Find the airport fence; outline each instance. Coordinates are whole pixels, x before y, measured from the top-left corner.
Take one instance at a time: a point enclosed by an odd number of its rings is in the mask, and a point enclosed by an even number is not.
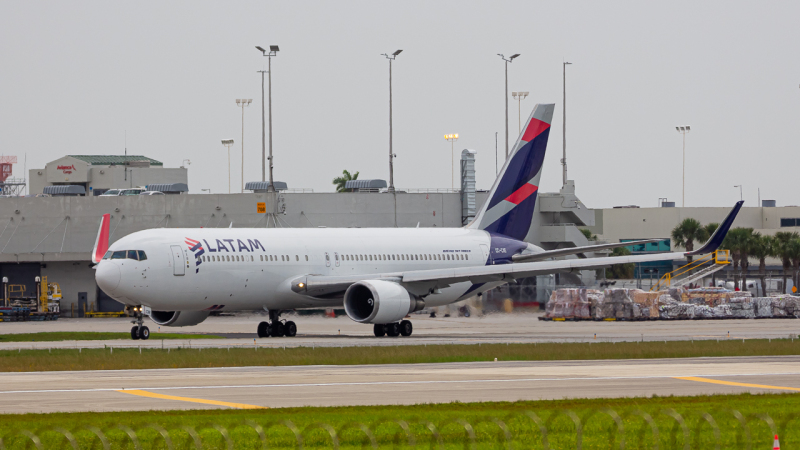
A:
[[[529,411],[498,417],[490,416],[443,420],[436,423],[423,419],[407,420],[384,418],[371,423],[349,422],[336,427],[327,423],[296,424],[289,420],[266,422],[247,420],[224,424],[209,422],[191,425],[177,423],[163,424],[151,423],[137,427],[123,424],[101,427],[88,425],[69,430],[62,428],[27,430],[0,431],[0,450],[33,448],[40,449],[62,448],[69,449],[206,449],[339,448],[446,449],[579,449],[716,449],[729,448],[744,449],[767,448],[779,434],[785,444],[798,444],[787,439],[793,421],[800,418],[798,413],[782,414],[778,423],[767,414],[743,414],[736,410],[720,410],[713,413],[693,411],[682,414],[671,408],[649,413],[639,409],[631,409],[620,413],[608,408],[583,411],[563,410],[539,414]]]

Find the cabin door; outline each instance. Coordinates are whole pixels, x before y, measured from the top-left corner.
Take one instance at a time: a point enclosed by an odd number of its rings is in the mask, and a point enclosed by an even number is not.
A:
[[[183,253],[182,249],[180,245],[170,245],[171,253],[173,265],[173,274],[176,276],[181,276],[185,275],[185,257]]]

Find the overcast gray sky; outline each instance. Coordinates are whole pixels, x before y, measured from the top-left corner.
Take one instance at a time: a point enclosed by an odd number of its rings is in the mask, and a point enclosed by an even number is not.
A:
[[[460,133],[455,149],[477,149],[478,188],[488,190],[495,177],[495,131],[502,155],[504,138],[503,64],[496,53],[522,54],[509,68],[509,90],[531,91],[521,105],[525,117],[537,101],[557,103],[541,189],[555,192],[561,185],[562,61],[567,60],[568,166],[579,196],[590,208],[629,204],[655,206],[660,196],[681,203],[681,138],[674,126],[692,125],[687,139],[686,206],[730,205],[740,197],[736,184],[743,184],[746,204],[755,205],[759,186],[763,199],[776,199],[779,205],[799,204],[797,181],[800,104],[799,2],[681,2],[460,1],[112,2],[36,2],[5,0],[0,5],[0,152],[21,157],[14,174],[20,175],[25,152],[29,169],[68,154],[122,154],[126,129],[128,154],[144,154],[176,168],[188,157],[190,190],[227,191],[227,159],[219,139],[234,137],[233,186],[240,185],[241,113],[235,98],[254,98],[244,117],[245,181],[261,179],[260,71],[267,62],[253,46],[281,45],[279,56],[273,60],[273,117],[276,179],[297,188],[332,191],[331,180],[345,169],[360,172],[362,178],[388,178],[388,62],[379,54],[404,49],[394,64],[394,118],[395,178],[398,188],[450,188],[450,147],[443,134]],[[516,103],[511,99],[509,119],[512,144],[518,133]]]

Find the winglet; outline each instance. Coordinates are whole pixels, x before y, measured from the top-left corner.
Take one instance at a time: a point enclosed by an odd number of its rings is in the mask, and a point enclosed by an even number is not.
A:
[[[102,259],[109,247],[110,214],[103,214],[100,225],[92,254],[92,263],[98,264]]]
[[[712,253],[719,248],[732,225],[744,202],[739,200],[725,219],[714,233],[704,245],[699,249],[685,254],[689,255],[695,255]]]

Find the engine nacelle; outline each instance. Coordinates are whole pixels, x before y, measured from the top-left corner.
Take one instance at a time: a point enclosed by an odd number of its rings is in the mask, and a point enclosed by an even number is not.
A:
[[[196,325],[204,321],[210,313],[210,311],[151,311],[150,318],[157,324],[161,326],[179,327]]]
[[[398,321],[410,313],[425,308],[425,302],[409,293],[405,288],[394,282],[379,280],[369,280],[354,283],[347,290],[344,296],[344,305],[347,315],[353,320],[360,323],[384,324]]]

